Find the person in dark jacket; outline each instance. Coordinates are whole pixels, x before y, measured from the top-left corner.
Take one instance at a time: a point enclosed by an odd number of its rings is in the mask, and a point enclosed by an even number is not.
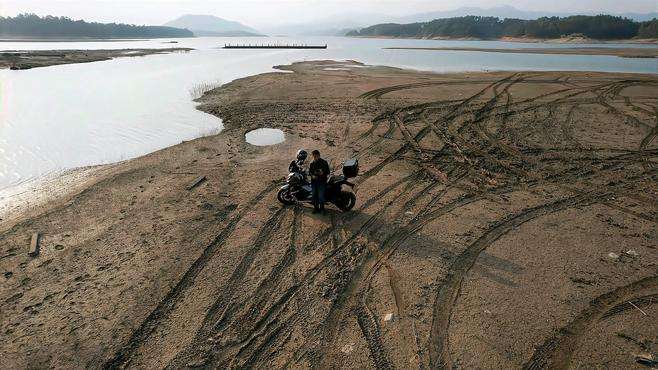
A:
[[[313,150],[312,155],[313,161],[310,165],[309,170],[311,177],[312,192],[314,208],[313,213],[324,212],[325,194],[327,180],[330,173],[328,162],[321,158],[319,150]]]
[[[307,153],[304,149],[300,149],[296,154],[296,159],[291,162],[289,166],[289,172],[302,173],[305,178],[306,174],[304,171],[304,163],[307,158]]]

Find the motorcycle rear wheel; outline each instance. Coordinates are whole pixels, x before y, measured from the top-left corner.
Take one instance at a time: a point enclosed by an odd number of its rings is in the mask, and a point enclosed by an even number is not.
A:
[[[287,205],[292,205],[296,204],[296,200],[295,199],[290,193],[287,189],[280,189],[277,195],[277,198],[282,204]]]
[[[356,203],[356,197],[354,193],[346,191],[341,191],[339,198],[340,200],[337,205],[340,210],[344,212],[350,211],[355,205]]]

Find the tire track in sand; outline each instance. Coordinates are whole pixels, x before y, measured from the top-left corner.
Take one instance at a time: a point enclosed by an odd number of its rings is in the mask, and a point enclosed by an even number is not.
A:
[[[430,334],[430,339],[428,344],[429,362],[431,368],[442,368],[447,369],[452,368],[452,363],[450,358],[448,342],[448,329],[453,307],[458,297],[462,282],[468,272],[473,266],[482,251],[515,228],[531,220],[581,204],[592,201],[604,195],[581,195],[575,197],[563,199],[550,203],[527,209],[505,220],[499,222],[490,228],[478,239],[463,251],[453,262],[436,295],[432,317],[432,324]]]
[[[591,326],[604,317],[609,310],[615,310],[620,303],[642,298],[645,295],[639,292],[650,292],[655,294],[658,290],[658,276],[651,276],[615,289],[598,297],[591,301],[588,307],[564,327],[558,330],[555,334],[536,349],[531,359],[524,365],[524,369],[530,370],[550,368],[555,369],[565,369],[569,368],[572,356],[579,341]]]
[[[160,323],[173,309],[185,290],[192,285],[197,277],[207,264],[223,245],[228,238],[235,230],[238,224],[252,208],[264,198],[269,193],[277,187],[277,183],[273,182],[249,201],[247,203],[244,208],[235,215],[210,244],[205,247],[202,253],[187,270],[183,276],[133,333],[129,339],[115,354],[112,359],[108,360],[103,366],[104,369],[116,369],[125,368],[130,362],[134,354],[145,340],[146,341]]]
[[[278,230],[288,208],[281,208],[277,210],[260,228],[250,247],[243,256],[240,261],[236,266],[229,279],[224,285],[215,301],[206,313],[205,317],[202,324],[191,343],[183,352],[176,356],[169,366],[170,368],[183,366],[190,356],[194,356],[197,349],[212,333],[214,328],[223,325],[224,321],[231,317],[239,307],[233,300],[236,293],[242,281],[251,267],[258,253],[269,240],[273,233]]]

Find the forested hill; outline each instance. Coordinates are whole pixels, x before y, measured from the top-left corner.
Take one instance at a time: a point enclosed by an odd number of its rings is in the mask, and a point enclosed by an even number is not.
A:
[[[523,37],[545,39],[553,39],[576,34],[593,39],[608,40],[615,40],[636,38],[658,38],[658,18],[645,22],[636,22],[627,18],[605,15],[591,16],[548,17],[532,20],[510,19],[502,19],[495,17],[470,16],[438,19],[429,22],[406,24],[381,24],[350,32],[347,36],[373,36],[419,38],[448,37],[471,37],[483,39],[496,39],[504,37]]]
[[[109,24],[97,23],[90,23],[80,20],[73,20],[69,18],[49,16],[42,17],[32,14],[24,14],[14,17],[0,17],[0,37],[52,38],[149,38],[194,37],[193,33],[189,30],[162,26],[141,26],[113,23]]]

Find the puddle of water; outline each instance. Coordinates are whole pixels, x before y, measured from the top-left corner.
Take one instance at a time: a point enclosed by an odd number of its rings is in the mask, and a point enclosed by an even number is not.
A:
[[[260,128],[246,133],[245,138],[248,143],[257,146],[266,146],[273,145],[281,143],[285,140],[285,135],[283,131],[278,129],[266,128]]]

